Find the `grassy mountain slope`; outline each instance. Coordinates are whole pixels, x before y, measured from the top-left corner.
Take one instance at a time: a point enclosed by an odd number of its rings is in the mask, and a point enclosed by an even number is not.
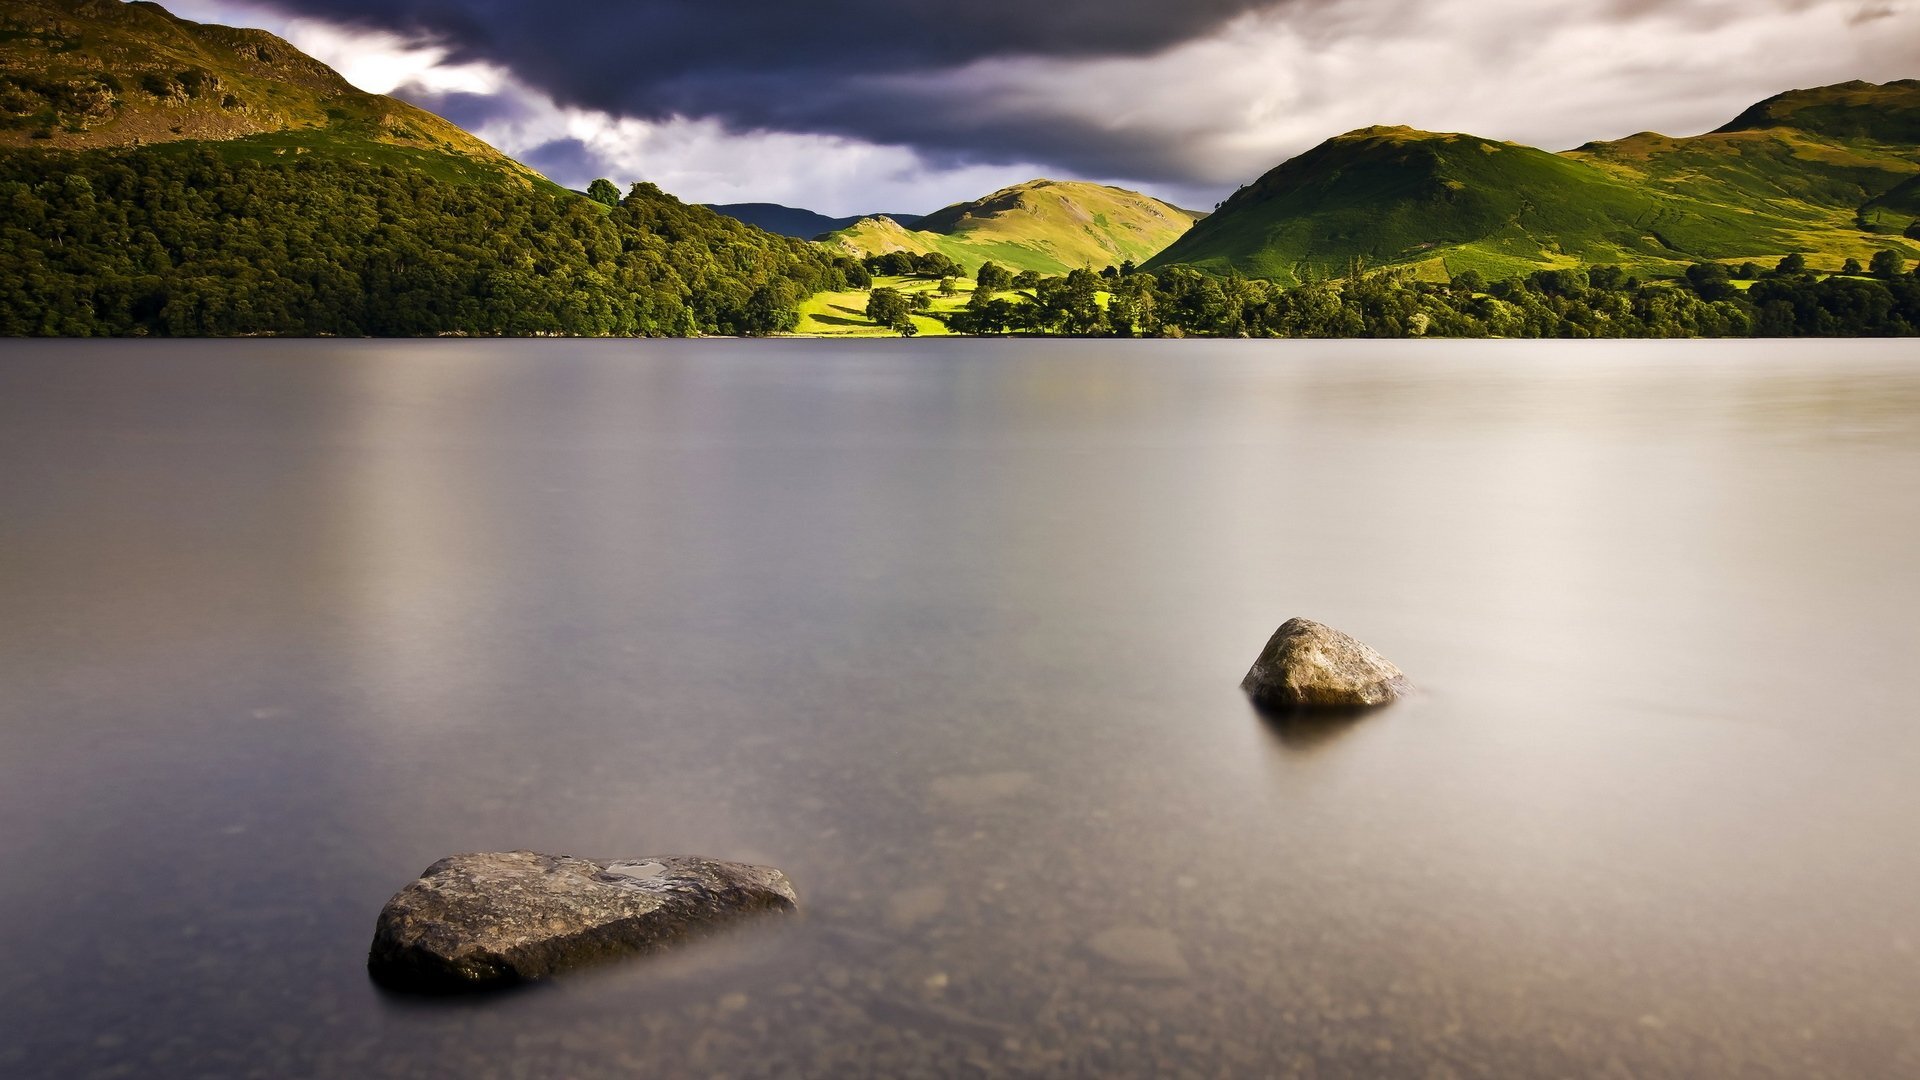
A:
[[[1893,231],[1902,222],[1912,223],[1920,221],[1920,173],[1869,201],[1865,206],[1863,216],[1872,224],[1883,231]]]
[[[737,204],[704,204],[717,212],[773,233],[803,239],[813,239],[838,230],[852,227],[869,216],[885,216],[911,227],[921,219],[921,215],[905,214],[863,215],[835,218],[809,210],[772,203],[741,203]]]
[[[1663,247],[1657,228],[1679,224],[1672,209],[1601,170],[1536,149],[1464,135],[1429,133],[1403,128],[1369,128],[1330,140],[1240,190],[1212,216],[1156,258],[1150,266],[1179,263],[1288,281],[1340,273],[1356,258],[1374,266],[1446,260],[1455,272],[1468,266],[1495,277],[1526,269],[1658,257]]]
[[[1920,144],[1920,80],[1908,79],[1882,84],[1855,81],[1818,88],[1786,91],[1754,105],[1714,134],[1748,131],[1789,129],[1840,140],[1860,140],[1913,147]]]
[[[1012,269],[1057,274],[1075,269],[1144,261],[1188,230],[1198,215],[1133,191],[1089,183],[1039,179],[1004,189],[978,200],[951,205],[926,217],[910,228],[886,217],[868,218],[821,239],[858,256],[900,250],[920,253],[943,252],[971,270],[990,260]]]
[[[1699,260],[1773,260],[1796,250],[1836,261],[1891,246],[1914,250],[1897,238],[1908,222],[1901,185],[1920,173],[1920,81],[1878,85],[1857,83],[1780,95],[1755,106],[1717,132],[1682,140],[1648,132],[1559,154],[1467,136],[1377,127],[1337,137],[1267,173],[1152,261],[1150,268],[1181,264],[1289,281],[1341,273],[1360,259],[1373,266],[1412,266],[1423,276],[1443,276],[1471,269],[1492,277],[1585,263],[1612,263],[1663,274]]]
[[[1781,94],[1755,105],[1725,127],[1704,135],[1679,140],[1647,132],[1614,142],[1588,144],[1566,155],[1602,167],[1625,181],[1670,198],[1737,210],[1757,225],[1752,236],[1701,247],[1697,254],[1707,258],[1773,257],[1795,251],[1864,259],[1886,244],[1881,234],[1899,234],[1908,222],[1892,204],[1876,215],[1873,205],[1920,174],[1920,82],[1910,80],[1879,86],[1859,82]]]
[[[323,147],[379,163],[427,163],[456,174],[469,164],[534,180],[536,174],[448,121],[396,99],[359,91],[328,67],[268,32],[191,22],[150,3],[122,3],[117,0],[9,0],[0,11],[0,146],[90,149],[183,141],[228,142],[255,137],[259,152],[297,154]],[[429,162],[422,154],[458,159],[456,163]]]

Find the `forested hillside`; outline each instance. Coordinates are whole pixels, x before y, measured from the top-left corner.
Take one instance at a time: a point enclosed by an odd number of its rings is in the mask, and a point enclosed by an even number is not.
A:
[[[808,243],[769,234],[639,184],[612,208],[582,197],[509,181],[451,181],[417,169],[312,154],[285,158],[233,158],[220,145],[179,144],[125,151],[0,153],[0,300],[0,333],[88,336],[108,334],[597,335],[765,334],[791,329],[802,297],[865,278],[857,264]]]
[[[644,183],[625,196],[597,185],[595,199],[565,191],[456,126],[409,104],[356,90],[335,72],[272,34],[181,20],[154,4],[98,0],[15,0],[0,10],[0,322],[4,334],[666,335],[775,333],[794,326],[799,301],[818,290],[866,280],[855,261],[682,202]]]

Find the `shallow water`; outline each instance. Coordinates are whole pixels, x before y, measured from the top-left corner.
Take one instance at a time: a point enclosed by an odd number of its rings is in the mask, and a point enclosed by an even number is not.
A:
[[[1920,1074],[1920,741],[1911,674],[1920,651],[1920,368],[1902,343],[713,343],[61,343],[0,345],[0,1072],[16,1075],[731,1075],[1888,1076]],[[681,950],[501,996],[441,1003],[385,995],[363,971],[374,916],[389,894],[445,853],[518,847],[610,858],[692,853],[777,864],[796,881],[805,911]],[[1350,630],[1400,664],[1424,694],[1359,721],[1275,728],[1252,713],[1236,684],[1275,625],[1300,614]]]

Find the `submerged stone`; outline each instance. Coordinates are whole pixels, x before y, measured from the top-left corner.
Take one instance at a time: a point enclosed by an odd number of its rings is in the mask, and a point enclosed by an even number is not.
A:
[[[1185,978],[1189,973],[1189,967],[1176,938],[1170,933],[1159,928],[1137,925],[1124,925],[1108,928],[1085,941],[1087,950],[1107,964],[1113,973],[1129,978],[1153,981],[1171,981]]]
[[[1355,709],[1388,704],[1413,688],[1401,671],[1370,647],[1340,631],[1306,619],[1293,618],[1276,631],[1240,685],[1259,706],[1284,710]]]
[[[603,863],[576,857],[517,851],[458,855],[438,861],[388,901],[379,916],[368,962],[373,978],[394,988],[435,991],[485,988],[550,977],[570,968],[661,948],[704,929],[756,912],[793,910],[798,899],[785,874],[774,868],[691,857],[661,857]]]

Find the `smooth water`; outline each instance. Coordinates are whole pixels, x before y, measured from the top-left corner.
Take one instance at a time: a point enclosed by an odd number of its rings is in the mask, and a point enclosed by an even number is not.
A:
[[[702,343],[237,342],[0,344],[0,1071],[9,1075],[909,1076],[1920,1076],[1920,364],[1903,343]],[[387,996],[363,970],[375,916],[386,897],[443,854],[520,847],[609,858],[694,853],[777,864],[801,890],[803,915],[505,996],[439,1001]],[[1349,630],[1399,663],[1425,695],[1355,722],[1275,728],[1252,713],[1236,684],[1276,624],[1300,614]]]

